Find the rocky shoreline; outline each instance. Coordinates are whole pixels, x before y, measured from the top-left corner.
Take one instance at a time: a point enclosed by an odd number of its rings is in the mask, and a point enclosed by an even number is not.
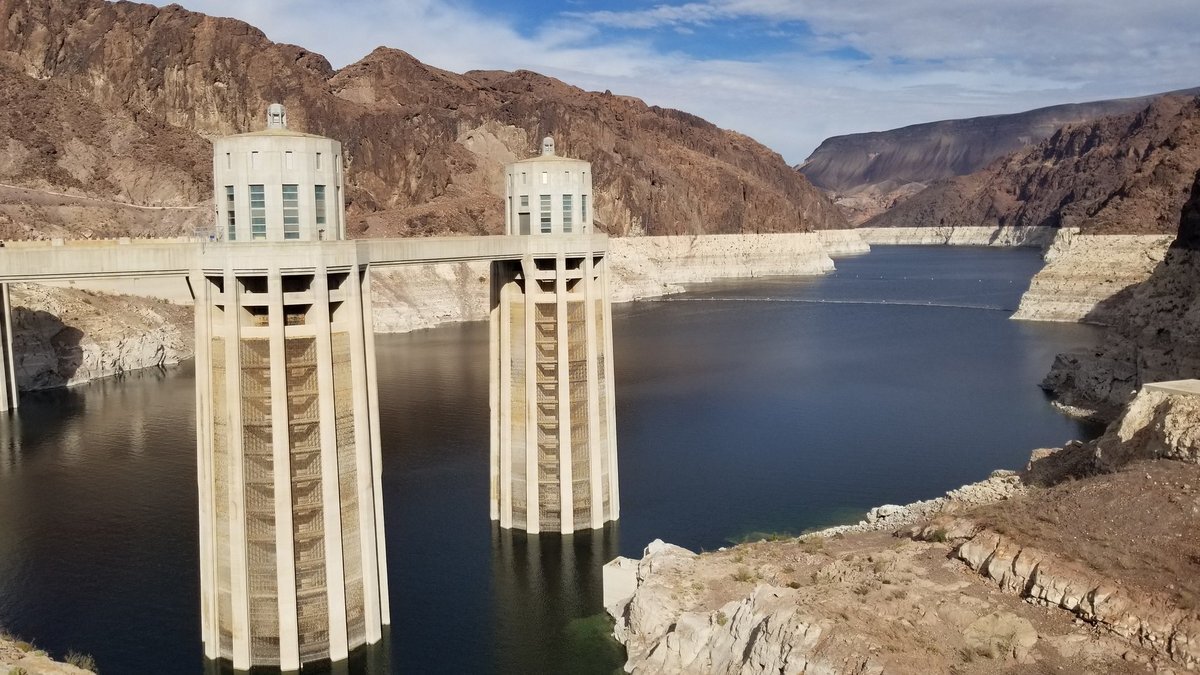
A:
[[[9,675],[88,675],[94,673],[94,664],[89,665],[92,659],[84,655],[72,655],[76,661],[91,668],[82,668],[70,663],[57,661],[31,643],[19,639],[0,631],[0,672]]]
[[[1032,247],[1046,247],[1052,242],[1057,231],[1055,228],[1037,226],[1025,227],[955,226],[931,226],[927,227],[861,227],[856,230],[869,245],[940,245],[963,246]]]
[[[1186,575],[1200,542],[1179,539],[1200,524],[1200,396],[1143,392],[1098,441],[1036,451],[1024,472],[1002,472],[933,500],[873,508],[862,522],[783,541],[750,543],[699,555],[659,541],[648,546],[641,560],[618,558],[605,567],[605,605],[616,621],[614,634],[628,649],[627,673],[758,673],[1025,672],[1029,669],[1110,672],[1172,672],[1200,667],[1200,580]],[[1137,565],[1113,546],[1139,550]]]

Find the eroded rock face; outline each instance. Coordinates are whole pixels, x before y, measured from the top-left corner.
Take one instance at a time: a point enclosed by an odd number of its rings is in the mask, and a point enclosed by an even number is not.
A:
[[[1156,599],[1133,597],[1116,583],[1060,559],[1052,553],[1021,545],[993,532],[983,531],[958,547],[955,556],[1003,589],[1042,604],[1067,610],[1116,634],[1139,643],[1151,645],[1166,656],[1190,669],[1200,665],[1200,621],[1193,612],[1169,606],[1164,608]],[[1027,632],[1020,639],[1029,640]]]
[[[1110,327],[1102,344],[1094,350],[1059,355],[1042,385],[1069,404],[1104,411],[1111,417],[1143,383],[1200,377],[1200,172],[1194,171],[1191,195],[1179,213],[1177,236],[1147,280],[1131,289],[1127,299],[1106,317]]]
[[[1200,463],[1200,396],[1184,394],[1171,394],[1159,391],[1141,391],[1130,403],[1122,415],[1097,442],[1095,455],[1098,467],[1103,470],[1113,470],[1136,460],[1163,459]]]
[[[0,149],[9,144],[8,167],[0,159],[0,175],[20,176],[21,185],[78,191],[93,197],[111,198],[110,185],[149,205],[173,204],[181,198],[208,200],[209,162],[204,137],[258,129],[267,103],[284,102],[292,127],[342,140],[347,168],[348,227],[356,235],[497,233],[503,224],[501,168],[507,160],[534,155],[541,137],[554,135],[563,153],[593,162],[595,221],[613,234],[672,234],[718,232],[792,232],[846,226],[834,205],[773,152],[746,137],[683,112],[648,106],[636,99],[582,90],[528,71],[452,73],[427,66],[399,50],[383,48],[336,72],[323,57],[295,46],[274,43],[247,23],[190,12],[176,5],[164,7],[98,0],[0,1],[0,87],[7,89],[10,108],[28,100],[36,103],[24,119],[30,129],[8,131],[0,122]],[[43,90],[62,93],[93,127],[143,130],[137,148],[105,147],[103,136],[60,129],[47,98],[30,95]],[[205,190],[170,188],[181,177]],[[76,135],[82,141],[78,151],[64,144]],[[12,232],[29,224],[17,213]],[[123,160],[100,160],[114,149]],[[88,171],[105,176],[103,183],[88,179]],[[31,148],[25,138],[47,139]]]
[[[72,385],[147,367],[172,365],[194,354],[191,308],[148,299],[16,283],[12,291],[15,365],[18,385],[22,390],[35,390]]]
[[[723,673],[1130,672],[1128,663],[1147,664],[1158,672],[1200,667],[1200,619],[1194,570],[1200,502],[1197,448],[1200,444],[1200,396],[1151,393],[1141,395],[1098,442],[1035,452],[1025,473],[1004,472],[931,501],[876,507],[859,526],[832,529],[790,540],[749,543],[698,555],[655,541],[640,560],[609,563],[619,578],[620,596],[608,599],[617,638],[627,645],[627,671],[637,673]]]
[[[1055,237],[1044,257],[1046,265],[1032,278],[1029,288],[1022,296],[1019,308],[1012,319],[1066,322],[1080,322],[1109,325],[1119,322],[1125,311],[1125,304],[1138,285],[1147,280],[1164,258],[1175,237],[1171,235],[1081,235],[1076,228],[1054,229]]]

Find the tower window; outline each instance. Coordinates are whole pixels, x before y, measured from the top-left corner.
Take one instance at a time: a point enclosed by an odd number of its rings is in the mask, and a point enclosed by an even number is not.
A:
[[[588,195],[581,195],[581,221],[585,228],[588,221]]]
[[[294,155],[292,151],[285,151],[284,156],[286,169],[294,169]]]
[[[524,184],[528,184],[528,180],[527,173],[522,171],[521,176],[521,183]]]
[[[562,208],[563,232],[568,233],[572,231],[573,223],[573,202],[571,194],[562,194]]]
[[[250,156],[250,165],[251,169],[257,169],[259,166],[259,151],[251,151]]]
[[[541,174],[541,184],[546,185],[549,183],[549,173],[544,170]]]
[[[226,209],[227,241],[236,241],[236,221],[235,198],[235,189],[233,185],[225,186]]]
[[[550,233],[552,229],[551,208],[551,195],[540,195],[540,231],[543,233]]]
[[[315,155],[315,166],[316,170],[321,170],[322,166],[322,153],[318,152]]]
[[[298,185],[294,184],[283,184],[282,189],[283,221],[284,231],[284,239],[300,239],[298,192]]]
[[[325,185],[314,185],[314,192],[315,223],[319,226],[324,226],[326,223],[326,206]]]
[[[226,168],[228,169],[232,169],[232,158],[231,153],[225,153],[226,163]]]
[[[249,185],[250,200],[251,234],[251,239],[266,239],[266,219],[265,198],[264,185]]]
[[[520,195],[520,207],[529,207],[529,195]]]

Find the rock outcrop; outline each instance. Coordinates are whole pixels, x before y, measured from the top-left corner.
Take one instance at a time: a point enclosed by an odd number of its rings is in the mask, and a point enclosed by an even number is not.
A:
[[[143,368],[170,365],[192,356],[195,351],[191,308],[156,300],[26,284],[16,284],[12,290],[15,365],[18,385],[24,391],[67,386]]]
[[[1033,278],[1028,289],[1022,296],[1019,308],[1012,318],[1043,321],[1080,322],[1109,325],[1119,321],[1124,311],[1123,306],[1137,285],[1147,280],[1164,257],[1175,236],[1171,235],[1081,235],[1076,228],[1054,229],[1054,238],[1044,256],[1045,265]]]
[[[26,675],[90,675],[95,671],[55,660],[43,650],[38,649],[31,643],[15,638],[0,631],[0,671],[9,675],[19,674]],[[75,655],[76,662],[85,663],[91,658],[84,655]]]
[[[1068,404],[1112,416],[1143,383],[1200,377],[1200,171],[1195,171],[1190,197],[1179,212],[1177,236],[1147,280],[1125,292],[1127,299],[1119,305],[1119,311],[1103,310],[1103,319],[1111,325],[1101,345],[1092,350],[1059,355],[1042,386]]]
[[[285,103],[292,127],[340,139],[345,153],[349,230],[359,236],[448,233],[495,233],[502,227],[503,163],[533,154],[542,136],[554,135],[562,152],[593,162],[595,219],[602,229],[614,234],[678,234],[805,231],[846,226],[835,206],[773,152],[749,138],[680,111],[648,106],[634,98],[583,90],[531,72],[478,71],[460,74],[433,68],[396,49],[380,48],[338,72],[322,57],[296,46],[273,43],[259,30],[239,21],[202,15],[179,7],[89,0],[1,0],[0,11],[0,91],[4,92],[0,128],[0,174],[23,186],[154,207],[207,199],[210,157],[204,137],[256,129],[268,102]],[[37,220],[13,206],[6,236],[49,236]],[[61,225],[83,235],[92,220],[84,205]],[[62,120],[84,120],[83,130],[65,129]]]

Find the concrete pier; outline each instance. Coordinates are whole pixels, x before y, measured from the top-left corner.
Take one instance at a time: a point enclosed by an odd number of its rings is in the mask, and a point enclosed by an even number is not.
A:
[[[0,283],[0,412],[18,409],[19,397],[13,348],[12,317],[12,308],[9,285],[5,283]]]
[[[314,243],[282,246],[275,257],[258,258],[267,269],[239,270],[218,246],[206,254],[207,264],[191,276],[196,291],[198,448],[201,526],[202,629],[206,657],[229,659],[237,669],[268,665],[292,671],[311,661],[345,659],[351,649],[380,640],[382,626],[389,622],[382,522],[377,410],[371,404],[373,334],[365,311],[369,295],[365,266],[358,264],[352,247]]]

